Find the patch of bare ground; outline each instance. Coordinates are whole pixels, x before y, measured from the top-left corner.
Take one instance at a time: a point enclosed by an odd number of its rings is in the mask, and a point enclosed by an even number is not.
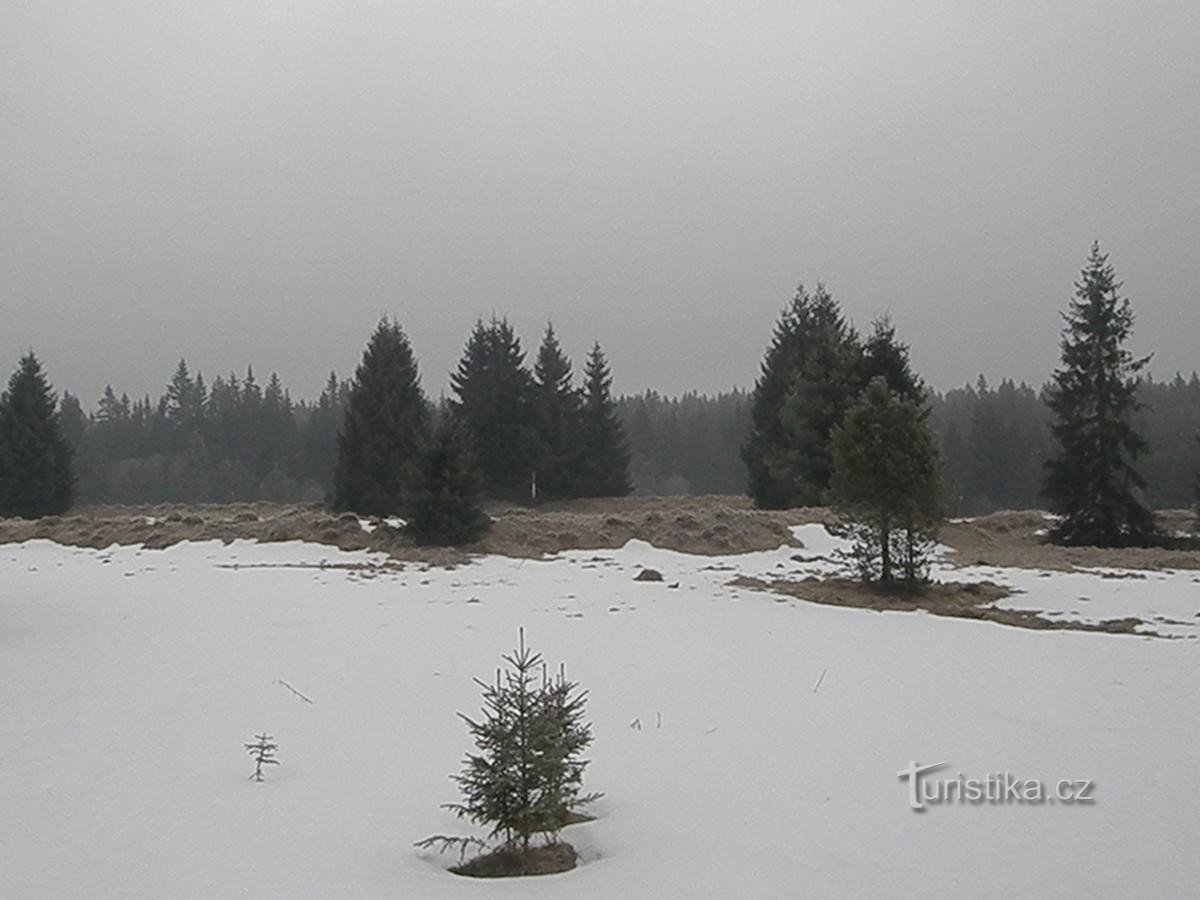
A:
[[[114,544],[143,544],[152,549],[187,540],[308,541],[350,550],[369,549],[383,552],[395,559],[448,567],[466,561],[471,554],[488,553],[534,558],[571,549],[615,549],[636,538],[662,548],[703,555],[722,555],[772,549],[795,543],[789,527],[807,523],[833,523],[837,519],[824,507],[777,511],[757,510],[742,496],[600,498],[549,503],[534,507],[491,503],[492,529],[479,542],[460,548],[417,548],[406,535],[372,518],[372,532],[363,531],[356,514],[333,512],[322,504],[243,503],[81,506],[65,515],[34,520],[0,519],[0,544],[44,537],[67,545],[101,548]],[[942,526],[939,539],[955,551],[945,561],[956,566],[981,565],[1056,570],[1101,567],[1137,569],[1200,569],[1200,549],[1058,547],[1037,533],[1051,524],[1040,511],[998,513]],[[1160,512],[1160,525],[1166,534],[1186,533],[1194,524],[1190,511]]]
[[[491,532],[478,545],[482,551],[515,556],[535,556],[571,549],[609,549],[621,547],[630,539],[640,539],[661,548],[702,555],[717,555],[771,549],[794,543],[789,526],[826,520],[829,514],[823,509],[768,511],[754,509],[748,498],[717,496],[696,497],[641,497],[603,498],[558,502],[531,508],[518,507],[494,508],[491,512],[495,519]]]
[[[1200,551],[1186,539],[1174,539],[1175,547],[1124,548],[1064,547],[1050,543],[1043,534],[1053,523],[1040,511],[1003,511],[965,521],[944,523],[939,533],[939,541],[957,551],[944,560],[954,566],[972,566],[976,565],[1069,571],[1075,569],[1100,567],[1151,570],[1174,569],[1200,569]],[[1194,526],[1194,514],[1189,511],[1166,510],[1155,513],[1160,529],[1167,535],[1186,533]]]
[[[553,874],[571,870],[576,867],[577,855],[569,843],[559,841],[526,849],[504,847],[474,858],[449,870],[458,875],[481,878],[518,877],[523,876]]]
[[[1109,620],[1093,623],[1045,618],[1039,611],[995,607],[994,602],[1011,594],[1009,589],[991,582],[964,583],[956,582],[933,583],[915,591],[882,589],[853,580],[838,578],[791,580],[769,580],[740,576],[730,582],[731,586],[764,590],[819,604],[876,610],[923,611],[940,616],[991,621],[1001,624],[1037,630],[1073,630],[1146,635],[1135,630],[1144,621],[1133,617]]]
[[[32,520],[0,519],[0,543],[47,539],[71,546],[102,548],[115,544],[142,544],[154,550],[183,541],[221,540],[304,541],[325,544],[345,550],[373,549],[402,561],[419,561],[439,566],[457,565],[476,553],[493,553],[516,557],[537,557],[570,549],[615,549],[636,538],[660,547],[691,553],[713,555],[771,549],[794,542],[788,526],[829,518],[824,510],[759,511],[747,499],[734,497],[644,498],[629,497],[561,502],[531,508],[492,504],[493,528],[479,542],[460,548],[417,548],[405,534],[375,519],[366,520],[375,526],[373,532],[364,531],[356,514],[332,512],[322,504],[290,505],[267,503],[80,506],[66,515]]]

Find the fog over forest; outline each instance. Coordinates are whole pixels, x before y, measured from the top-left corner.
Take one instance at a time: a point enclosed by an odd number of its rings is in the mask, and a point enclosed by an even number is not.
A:
[[[1156,352],[1152,370],[1161,380],[1196,367],[1193,315],[1200,209],[1198,8],[1193,2],[1006,4],[920,3],[691,4],[431,3],[394,4],[114,2],[98,4],[16,3],[0,9],[0,113],[6,133],[0,163],[1,360],[35,348],[57,384],[91,404],[105,382],[137,396],[157,392],[181,356],[209,373],[276,371],[298,397],[316,397],[330,369],[346,375],[357,362],[363,336],[384,313],[402,321],[423,364],[424,389],[437,397],[476,317],[507,313],[528,343],[552,318],[574,359],[599,339],[614,364],[617,393],[716,391],[751,388],[766,335],[798,282],[825,282],[860,329],[890,311],[927,382],[943,391],[986,377],[1042,385],[1056,363],[1059,316],[1092,239],[1110,251],[1138,315],[1134,350]]]

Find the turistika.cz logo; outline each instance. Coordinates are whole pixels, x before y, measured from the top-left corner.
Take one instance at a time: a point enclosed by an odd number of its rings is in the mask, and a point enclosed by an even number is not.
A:
[[[896,773],[899,779],[908,781],[908,796],[910,808],[920,813],[930,805],[968,804],[973,805],[991,804],[1040,805],[1087,805],[1095,803],[1093,780],[1081,779],[1061,779],[1051,785],[1038,779],[1021,779],[1004,772],[991,773],[983,778],[967,778],[960,772],[953,778],[930,778],[928,774],[949,767],[949,762],[925,765],[910,760],[907,768]]]

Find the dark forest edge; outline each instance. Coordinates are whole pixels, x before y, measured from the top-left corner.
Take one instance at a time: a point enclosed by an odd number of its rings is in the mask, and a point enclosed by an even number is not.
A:
[[[242,502],[246,501],[315,502],[330,495],[338,435],[350,384],[332,373],[317,400],[295,400],[273,373],[262,388],[251,367],[243,377],[232,374],[214,379],[211,387],[182,361],[160,397],[131,400],[107,387],[88,412],[76,396],[65,391],[58,406],[63,432],[74,451],[79,503]],[[980,515],[999,510],[1041,508],[1044,465],[1052,449],[1051,416],[1041,390],[1006,379],[992,387],[981,375],[975,384],[932,394],[930,422],[942,450],[943,506],[948,516]],[[651,390],[615,399],[628,444],[635,495],[744,495],[747,475],[739,454],[748,430],[750,394],[737,389],[711,396],[692,392],[671,398]],[[1144,378],[1139,382],[1136,424],[1150,446],[1141,463],[1149,505],[1162,509],[1192,507],[1200,425],[1200,377],[1195,372],[1166,381]],[[178,429],[172,423],[173,408],[199,403],[205,414]]]

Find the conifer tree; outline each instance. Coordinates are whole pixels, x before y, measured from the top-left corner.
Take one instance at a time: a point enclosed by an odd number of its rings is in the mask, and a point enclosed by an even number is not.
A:
[[[629,471],[629,457],[624,434],[611,393],[612,378],[606,358],[598,342],[595,342],[585,363],[585,380],[579,439],[582,450],[582,459],[577,467],[574,495],[586,497],[623,496],[631,492],[632,488]]]
[[[169,384],[164,398],[166,418],[169,424],[173,450],[178,450],[186,444],[190,435],[200,426],[205,398],[202,378],[193,379],[190,375],[185,359],[181,359]]]
[[[255,762],[256,767],[249,779],[261,784],[264,780],[262,768],[265,765],[280,765],[279,761],[274,757],[278,747],[271,735],[264,732],[256,735],[254,741],[245,743],[244,747]]]
[[[441,410],[431,439],[422,455],[419,481],[413,498],[407,529],[417,544],[447,546],[470,543],[480,538],[489,527],[489,520],[482,507],[482,486],[471,437],[464,424],[445,410]]]
[[[542,657],[526,646],[522,628],[517,650],[502,657],[508,669],[497,672],[494,684],[475,680],[483,690],[484,710],[478,721],[461,714],[480,752],[467,755],[461,775],[453,776],[462,793],[464,802],[446,805],[460,816],[492,828],[489,837],[503,836],[504,847],[529,851],[531,838],[538,834],[556,835],[566,822],[566,813],[596,796],[580,797],[585,761],[579,758],[591,741],[590,725],[584,720],[585,694],[560,671],[556,678],[548,678]]]
[[[33,518],[65,512],[70,506],[74,497],[75,485],[72,450],[62,432],[54,395],[34,354],[30,352],[21,359],[0,399],[0,516]]]
[[[356,372],[339,438],[334,483],[335,508],[373,515],[405,514],[418,477],[419,455],[428,435],[429,410],[419,383],[417,364],[408,340],[399,324],[383,319],[372,334]]]
[[[453,407],[473,436],[478,453],[485,494],[490,497],[518,501],[528,500],[536,457],[533,421],[533,382],[518,339],[507,319],[492,318],[488,323],[477,321],[456,371],[451,377],[451,386],[457,397]]]
[[[776,480],[790,489],[789,506],[820,505],[826,501],[832,469],[831,432],[842,419],[858,391],[858,368],[861,356],[857,336],[845,321],[836,302],[821,285],[812,295],[806,318],[805,348],[797,361],[791,384],[779,413],[782,430],[781,444],[768,450],[767,464]]]
[[[871,334],[863,343],[859,360],[858,389],[863,390],[876,377],[882,377],[890,390],[902,399],[923,407],[927,400],[928,391],[922,379],[912,369],[907,345],[897,340],[894,327],[888,316],[884,315],[874,320]]]
[[[1131,423],[1137,408],[1137,376],[1150,357],[1136,359],[1124,346],[1132,331],[1134,319],[1129,299],[1120,297],[1114,269],[1095,242],[1067,312],[1061,344],[1062,361],[1046,391],[1046,402],[1055,416],[1052,431],[1060,450],[1049,462],[1044,490],[1053,511],[1064,516],[1052,532],[1052,538],[1064,544],[1107,546],[1145,545],[1156,538],[1153,515],[1138,496],[1146,483],[1134,465],[1148,445]]]
[[[857,390],[858,338],[844,319],[836,302],[821,284],[811,294],[801,285],[777,321],[771,343],[766,352],[752,396],[750,434],[741,451],[748,473],[748,492],[760,508],[778,509],[820,501],[829,479],[829,435],[833,425],[840,421]]]
[[[318,400],[300,431],[301,453],[304,463],[303,469],[307,476],[316,480],[328,489],[331,484],[337,457],[338,435],[344,412],[344,384],[338,380],[336,374],[332,371]]]
[[[61,432],[71,450],[73,471],[75,475],[75,499],[94,499],[84,494],[83,485],[94,485],[96,480],[95,463],[95,456],[92,444],[92,423],[84,413],[79,399],[68,391],[64,390],[59,405],[59,420]]]
[[[534,371],[533,409],[534,423],[538,441],[536,467],[538,499],[551,500],[572,496],[577,484],[577,470],[584,452],[579,436],[581,425],[581,397],[572,385],[572,367],[561,348],[552,325],[548,325],[539,349]]]
[[[874,378],[833,434],[833,495],[837,505],[855,524],[855,560],[863,580],[894,584],[899,573],[910,585],[924,580],[931,528],[937,517],[938,460],[935,443],[926,421],[927,413],[913,401],[890,389],[883,375]]]

